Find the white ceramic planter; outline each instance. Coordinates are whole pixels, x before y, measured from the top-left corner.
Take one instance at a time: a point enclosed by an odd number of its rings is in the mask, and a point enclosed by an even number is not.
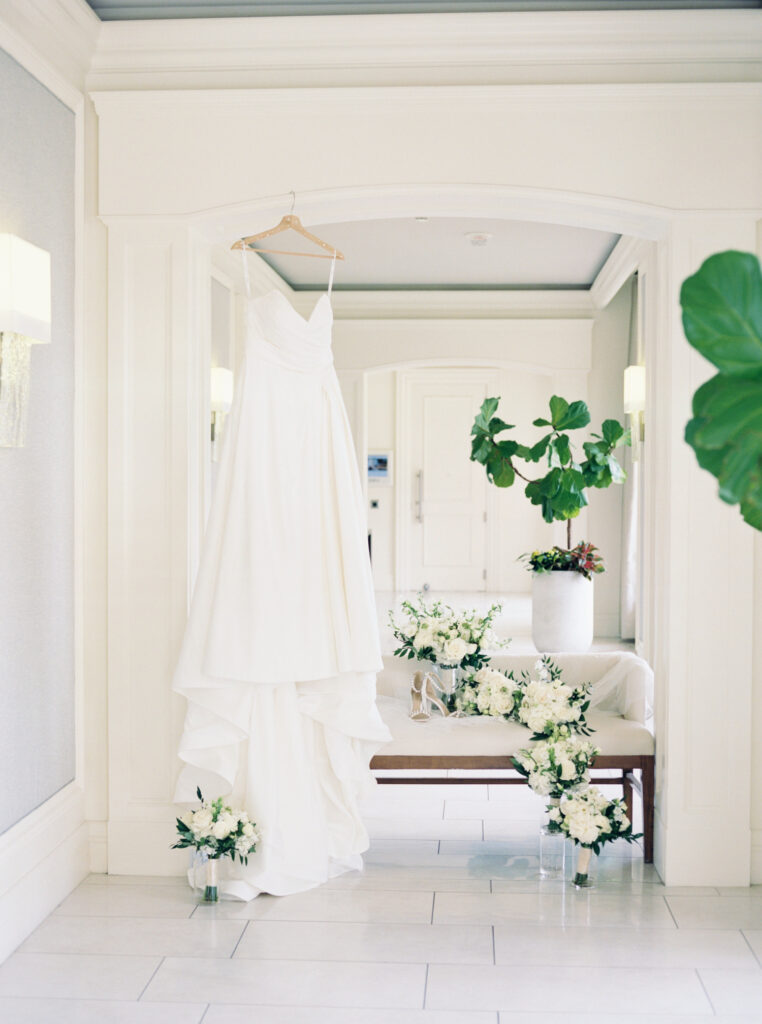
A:
[[[545,573],[534,573],[532,580],[532,637],[537,650],[542,653],[569,652],[584,652],[590,649],[593,638],[593,582],[577,572],[556,571]]]

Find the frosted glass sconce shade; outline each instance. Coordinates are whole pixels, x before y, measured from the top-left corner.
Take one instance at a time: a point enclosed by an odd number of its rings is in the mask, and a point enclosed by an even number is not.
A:
[[[233,400],[233,374],[231,370],[224,368],[212,368],[211,373],[211,412],[229,413]]]
[[[32,343],[49,343],[51,339],[51,301],[50,254],[36,246],[8,233],[0,235],[0,333],[12,333],[24,336]]]
[[[633,414],[640,413],[645,410],[646,388],[646,372],[644,366],[630,365],[624,370],[624,414]]]
[[[30,361],[30,345],[38,343],[49,343],[51,339],[51,299],[50,254],[36,246],[8,233],[0,233],[0,447],[22,447],[25,440],[29,393]]]

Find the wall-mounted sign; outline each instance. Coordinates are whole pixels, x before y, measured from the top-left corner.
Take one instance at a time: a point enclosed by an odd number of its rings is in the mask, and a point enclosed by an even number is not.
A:
[[[367,471],[368,482],[375,484],[392,484],[392,453],[388,451],[383,452],[368,453]]]

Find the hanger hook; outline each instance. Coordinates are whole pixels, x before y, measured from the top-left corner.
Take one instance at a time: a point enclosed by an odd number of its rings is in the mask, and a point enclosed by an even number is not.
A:
[[[292,198],[290,212],[289,210],[289,215],[292,215],[294,211],[296,199],[296,195],[293,189],[290,193]]]

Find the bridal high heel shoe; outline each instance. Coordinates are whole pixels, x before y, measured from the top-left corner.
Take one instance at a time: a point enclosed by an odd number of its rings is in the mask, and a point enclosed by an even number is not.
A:
[[[437,697],[436,692],[444,693],[444,689],[440,685],[435,675],[429,672],[425,673],[418,671],[414,676],[411,688],[411,707],[410,718],[414,721],[428,721],[431,717],[431,706],[437,707],[443,716],[448,716],[449,713],[442,700]]]

